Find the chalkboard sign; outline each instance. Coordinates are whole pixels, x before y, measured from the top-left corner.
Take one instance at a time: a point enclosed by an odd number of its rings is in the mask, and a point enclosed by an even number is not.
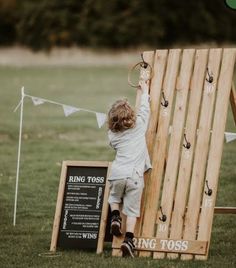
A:
[[[98,253],[102,252],[106,229],[106,225],[108,210],[108,204],[107,200],[108,196],[108,188],[107,177],[110,166],[110,162],[102,162],[98,161],[94,162],[74,161],[64,161],[62,167],[60,183],[59,188],[52,237],[50,250],[55,251],[57,247],[68,249],[94,249]]]

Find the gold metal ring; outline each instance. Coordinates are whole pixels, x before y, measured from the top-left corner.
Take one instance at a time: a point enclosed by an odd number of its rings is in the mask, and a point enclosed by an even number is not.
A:
[[[149,69],[150,74],[149,75],[148,79],[143,79],[146,81],[150,80],[151,79],[153,74],[151,65],[149,63],[141,61],[136,64],[131,68],[130,69],[128,73],[128,84],[132,87],[136,88],[140,87],[138,83],[138,85],[136,85],[132,82],[130,77],[131,77],[132,72],[139,66],[144,70]],[[140,79],[142,79],[141,77]],[[141,70],[140,71],[141,73]]]

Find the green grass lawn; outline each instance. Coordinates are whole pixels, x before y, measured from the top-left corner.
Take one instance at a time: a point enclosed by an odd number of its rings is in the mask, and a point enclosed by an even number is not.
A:
[[[19,109],[16,113],[12,113],[20,98],[20,87],[25,85],[25,93],[31,95],[49,99],[74,106],[102,112],[106,112],[112,102],[119,97],[127,96],[133,105],[135,101],[135,91],[127,85],[127,68],[118,67],[70,68],[26,68],[0,67],[0,74],[0,146],[1,150],[0,159],[0,267],[6,268],[13,267],[170,267],[236,267],[236,215],[215,215],[208,261],[185,261],[154,260],[150,258],[139,258],[132,260],[111,257],[110,244],[106,244],[104,253],[99,256],[92,252],[69,251],[61,251],[60,257],[46,258],[38,255],[49,250],[60,174],[60,165],[63,160],[113,160],[114,152],[108,146],[105,128],[98,129],[95,115],[84,112],[76,113],[66,118],[61,107],[49,104],[34,106],[29,98],[25,100],[24,111],[23,136],[21,160],[17,217],[17,225],[13,227],[13,212],[19,124]],[[225,145],[222,162],[217,200],[217,206],[236,206],[236,141]],[[230,109],[227,124],[227,131],[236,132]]]

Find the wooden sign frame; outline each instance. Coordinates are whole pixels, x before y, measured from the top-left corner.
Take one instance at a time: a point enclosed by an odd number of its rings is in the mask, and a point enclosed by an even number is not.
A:
[[[111,162],[101,161],[63,161],[62,166],[59,186],[57,200],[55,213],[51,240],[50,251],[55,252],[57,247],[59,233],[63,202],[65,188],[67,173],[69,167],[107,167],[107,172],[105,180],[105,186],[104,190],[103,197],[102,211],[100,219],[100,226],[98,236],[97,248],[96,250],[97,254],[102,253],[103,249],[105,235],[108,212],[109,205],[108,202],[109,187],[107,178],[110,172]]]

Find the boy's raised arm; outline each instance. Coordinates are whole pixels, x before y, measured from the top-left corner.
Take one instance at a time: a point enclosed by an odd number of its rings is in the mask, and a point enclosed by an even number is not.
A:
[[[150,111],[150,97],[148,91],[148,86],[147,82],[143,81],[140,81],[140,89],[142,92],[140,100],[140,107],[138,109],[137,114],[137,118],[139,118],[144,122],[142,123],[148,124],[149,117]]]

